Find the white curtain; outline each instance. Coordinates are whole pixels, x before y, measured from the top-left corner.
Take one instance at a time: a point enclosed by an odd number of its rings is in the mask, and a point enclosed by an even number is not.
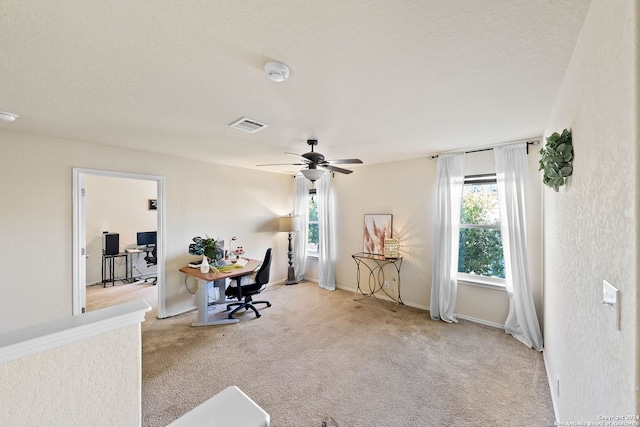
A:
[[[435,320],[442,320],[449,323],[456,321],[454,314],[457,292],[457,275],[461,200],[464,183],[464,153],[438,155],[437,167],[437,194],[435,218],[433,268],[430,307],[431,318]]]
[[[334,272],[335,256],[334,217],[331,184],[332,177],[330,173],[324,173],[317,183],[319,239],[319,287],[329,290],[335,290],[335,276]]]
[[[526,226],[525,215],[525,185],[528,174],[528,166],[526,156],[526,143],[517,143],[494,148],[499,199],[500,199],[501,228],[505,265],[505,275],[506,287],[509,299],[509,312],[505,325],[505,331],[513,336],[526,345],[541,352],[543,345],[542,337],[532,295],[528,271],[525,230]]]
[[[299,228],[297,232],[293,233],[293,265],[297,281],[302,281],[306,270],[307,247],[308,235],[308,217],[309,195],[309,182],[302,174],[298,174],[295,178],[295,193],[293,215],[298,217],[298,224]]]

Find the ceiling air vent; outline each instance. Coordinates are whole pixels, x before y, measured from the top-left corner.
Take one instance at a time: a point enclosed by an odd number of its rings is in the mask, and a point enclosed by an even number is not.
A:
[[[243,118],[229,125],[231,127],[251,133],[257,132],[262,129],[268,127],[268,125],[249,118],[243,117]]]

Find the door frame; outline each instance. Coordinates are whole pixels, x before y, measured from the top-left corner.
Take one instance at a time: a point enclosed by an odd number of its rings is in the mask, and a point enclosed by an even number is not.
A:
[[[86,209],[84,193],[85,189],[85,177],[89,175],[96,176],[111,177],[155,181],[157,185],[157,255],[158,259],[157,266],[157,285],[158,297],[157,318],[166,318],[166,312],[165,265],[165,245],[166,241],[165,234],[165,178],[161,176],[103,170],[80,168],[73,167],[73,248],[72,252],[73,264],[72,315],[83,314],[86,310]]]

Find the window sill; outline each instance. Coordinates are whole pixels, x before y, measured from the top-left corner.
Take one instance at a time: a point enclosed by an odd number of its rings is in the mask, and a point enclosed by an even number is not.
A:
[[[317,258],[319,258],[319,254],[317,253],[307,253],[307,258],[319,259]]]
[[[497,290],[506,291],[506,285],[504,279],[500,279],[486,278],[469,275],[463,275],[465,276],[458,275],[457,279],[458,283],[471,286],[482,287]]]

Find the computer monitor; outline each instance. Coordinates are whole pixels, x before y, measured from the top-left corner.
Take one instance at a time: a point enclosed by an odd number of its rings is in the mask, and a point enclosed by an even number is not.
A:
[[[138,232],[137,235],[137,240],[136,245],[139,246],[145,246],[156,245],[157,239],[157,231],[151,231],[147,232]]]

